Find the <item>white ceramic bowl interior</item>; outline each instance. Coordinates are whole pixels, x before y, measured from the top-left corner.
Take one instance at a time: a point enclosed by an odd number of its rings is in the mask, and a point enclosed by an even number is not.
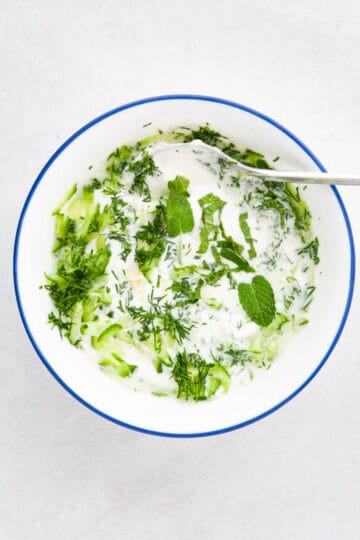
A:
[[[336,189],[324,186],[309,186],[306,192],[306,199],[312,212],[314,233],[320,238],[320,264],[316,295],[309,312],[310,323],[296,334],[274,363],[270,370],[258,373],[252,382],[243,386],[239,392],[197,404],[132,392],[105,375],[78,350],[59,338],[58,332],[47,324],[47,316],[52,307],[47,294],[38,288],[44,281],[44,271],[51,268],[51,250],[54,224],[50,212],[75,181],[81,183],[103,171],[106,155],[122,144],[137,141],[159,129],[168,130],[181,125],[202,125],[208,122],[212,128],[226,135],[243,147],[249,147],[264,154],[269,160],[279,156],[278,168],[314,170],[322,167],[310,151],[293,135],[270,119],[243,106],[223,100],[199,96],[162,96],[129,104],[109,112],[91,122],[76,133],[54,154],[39,175],[27,199],[20,220],[15,243],[14,262],[15,287],[20,312],[27,332],[41,359],[61,384],[78,399],[96,412],[120,424],[146,432],[177,436],[197,436],[218,433],[243,426],[274,411],[296,394],[310,381],[327,359],[340,335],[350,306],[354,277],[354,255],[351,230],[345,210]]]

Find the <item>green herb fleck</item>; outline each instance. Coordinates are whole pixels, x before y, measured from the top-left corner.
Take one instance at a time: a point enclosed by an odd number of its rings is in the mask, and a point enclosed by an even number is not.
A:
[[[298,251],[298,254],[303,254],[307,253],[312,260],[313,260],[315,264],[317,264],[321,261],[318,255],[319,244],[319,240],[316,236],[312,241],[305,246],[305,247]]]
[[[191,283],[188,278],[184,277],[178,280],[174,280],[171,286],[171,289],[174,293],[174,298],[179,301],[176,303],[181,305],[188,303],[192,304],[197,302],[200,298],[201,294],[201,289],[205,281],[201,278],[195,283]]]
[[[248,363],[252,362],[254,358],[252,357],[254,356],[252,352],[248,350],[244,349],[238,349],[235,347],[230,347],[224,350],[223,349],[224,354],[228,356],[231,360],[231,366],[235,365],[239,365],[243,366]]]
[[[59,331],[61,337],[63,337],[64,336],[68,338],[71,327],[71,322],[69,321],[65,321],[61,316],[61,314],[58,318],[52,311],[48,316],[48,322],[54,327],[52,328],[57,327]]]

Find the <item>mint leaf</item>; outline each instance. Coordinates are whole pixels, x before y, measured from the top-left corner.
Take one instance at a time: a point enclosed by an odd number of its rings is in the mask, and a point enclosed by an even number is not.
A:
[[[200,198],[198,201],[203,211],[203,215],[202,215],[204,223],[213,223],[213,216],[215,212],[221,210],[225,206],[226,202],[221,199],[217,196],[212,193],[210,193]]]
[[[234,241],[232,237],[226,237],[226,240],[218,241],[217,245],[220,249],[220,256],[236,264],[236,269],[233,270],[249,272],[253,272],[255,271],[249,264],[247,260],[243,257],[242,253],[244,249],[241,245]]]
[[[249,246],[248,254],[251,259],[255,257],[257,255],[256,251],[254,247],[254,241],[252,237],[251,232],[247,221],[248,215],[247,211],[239,215],[239,224],[245,240]]]
[[[244,283],[240,283],[238,289],[239,300],[244,310],[251,320],[260,326],[265,327],[271,323],[275,316],[275,302],[274,293],[271,285],[262,275],[257,275],[252,280],[251,284]]]
[[[167,231],[170,237],[175,237],[182,233],[191,232],[194,226],[194,219],[192,210],[188,200],[189,194],[187,190],[189,184],[189,180],[181,176],[177,176],[175,179],[168,182],[168,187],[170,192],[167,202],[166,211]]]
[[[206,253],[208,248],[211,236],[213,236],[213,240],[216,237],[219,226],[214,223],[214,215],[217,211],[220,213],[226,202],[222,200],[214,194],[210,193],[199,199],[199,203],[202,209],[202,220],[204,225],[200,232],[200,246],[197,253]]]

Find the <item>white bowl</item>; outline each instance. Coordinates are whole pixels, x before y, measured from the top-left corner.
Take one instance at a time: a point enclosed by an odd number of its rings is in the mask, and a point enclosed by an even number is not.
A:
[[[171,95],[151,98],[124,105],[97,118],[80,129],[59,148],[41,171],[28,196],[21,215],[16,236],[14,255],[14,277],[17,300],[24,326],[35,349],[43,362],[56,379],[76,398],[95,412],[114,422],[143,432],[171,436],[201,436],[220,433],[242,427],[271,413],[286,403],[308,384],[326,361],[340,336],[350,307],[354,281],[354,250],[350,224],[343,204],[335,187],[309,186],[305,194],[312,213],[314,234],[320,238],[320,264],[316,295],[309,312],[310,323],[297,333],[273,364],[271,369],[260,373],[239,391],[207,402],[191,403],[132,392],[106,376],[79,351],[60,338],[57,331],[50,328],[47,317],[51,304],[47,294],[38,288],[44,281],[44,270],[50,267],[53,226],[51,211],[73,183],[87,180],[103,167],[105,157],[115,148],[125,143],[138,141],[159,128],[166,130],[182,125],[202,125],[208,121],[212,128],[225,134],[244,147],[250,147],[270,158],[281,155],[281,167],[308,170],[324,169],[312,152],[296,137],[270,118],[239,104],[211,97],[188,95]],[[95,165],[89,175],[88,165]],[[151,126],[142,127],[151,121]]]

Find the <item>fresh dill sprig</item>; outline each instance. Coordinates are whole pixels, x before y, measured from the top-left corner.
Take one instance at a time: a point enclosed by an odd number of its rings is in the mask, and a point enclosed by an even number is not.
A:
[[[162,342],[162,336],[167,334],[180,345],[189,335],[191,330],[195,325],[194,321],[190,320],[184,311],[174,310],[175,306],[168,302],[163,302],[164,297],[154,297],[154,288],[148,298],[149,310],[142,307],[134,306],[129,304],[126,308],[131,317],[140,324],[140,328],[136,331],[140,341],[145,341],[152,337],[155,351],[160,353]]]
[[[57,327],[59,331],[61,337],[68,337],[71,329],[71,321],[67,321],[63,319],[61,315],[57,316],[53,313],[55,312],[50,312],[48,315],[48,322],[54,327],[52,328]]]
[[[183,138],[184,142],[190,142],[194,140],[200,140],[206,144],[213,146],[217,146],[224,141],[225,137],[218,132],[210,128],[208,124],[200,127],[196,129],[190,131],[190,133],[186,133]]]
[[[82,243],[77,243],[70,246],[64,247],[57,265],[56,273],[53,275],[46,274],[46,280],[45,289],[49,290],[49,294],[61,316],[69,316],[71,310],[76,303],[86,299],[90,290],[94,284],[95,280],[104,275],[111,255],[110,248],[106,245],[91,253],[86,253],[85,250],[86,245]]]
[[[137,262],[140,270],[148,280],[150,280],[151,272],[158,264],[166,248],[166,242],[165,238],[166,234],[166,212],[164,204],[159,202],[154,212],[154,218],[145,225],[143,225],[135,235],[136,241],[135,261]]]
[[[143,200],[148,202],[151,201],[151,195],[149,187],[146,180],[150,176],[154,176],[159,173],[159,169],[155,164],[154,160],[148,152],[144,151],[141,158],[131,162],[128,166],[128,170],[134,174],[134,178],[130,190],[133,193],[138,193],[143,199]]]
[[[313,260],[315,264],[319,264],[320,260],[318,253],[319,247],[319,241],[317,237],[316,237],[311,241],[303,248],[299,250],[298,249],[298,254],[308,254],[308,255],[312,261]]]
[[[178,387],[177,397],[187,400],[192,399],[196,402],[207,399],[206,385],[209,372],[213,364],[207,362],[197,353],[189,353],[184,350],[176,355],[176,359],[172,371],[172,375]]]

